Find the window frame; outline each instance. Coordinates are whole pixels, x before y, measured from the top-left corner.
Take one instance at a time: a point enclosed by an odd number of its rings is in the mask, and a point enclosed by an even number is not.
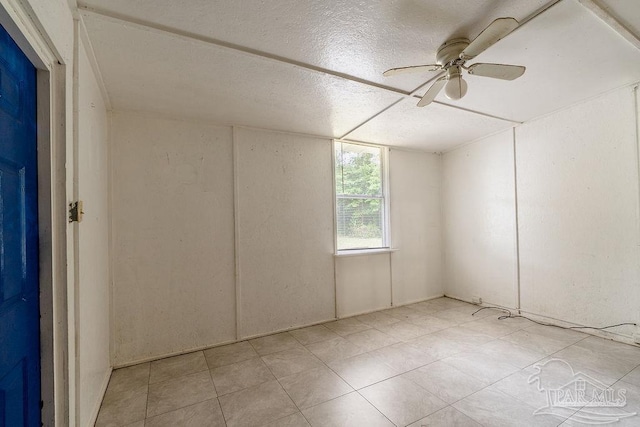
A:
[[[332,156],[332,182],[334,225],[334,253],[337,255],[353,255],[359,253],[376,253],[387,252],[391,250],[390,216],[389,177],[389,147],[384,145],[367,143],[346,140],[334,139],[331,144]],[[338,144],[349,144],[375,148],[381,150],[381,179],[382,189],[381,196],[355,195],[351,195],[339,196],[337,192],[337,182],[336,155]],[[352,248],[338,249],[338,202],[339,198],[345,198],[382,199],[382,245],[370,248]]]

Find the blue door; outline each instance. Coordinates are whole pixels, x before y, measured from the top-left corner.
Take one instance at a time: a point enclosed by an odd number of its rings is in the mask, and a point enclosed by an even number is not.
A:
[[[40,426],[40,349],[38,259],[37,170],[36,133],[36,71],[34,67],[13,41],[5,30],[0,25],[0,427]]]

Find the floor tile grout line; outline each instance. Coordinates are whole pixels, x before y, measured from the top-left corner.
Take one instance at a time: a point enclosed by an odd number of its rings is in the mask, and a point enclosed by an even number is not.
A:
[[[147,419],[163,415],[188,407],[210,400],[216,400],[218,403],[222,413],[222,409],[218,398],[218,394],[214,383],[209,365],[203,350],[198,350],[198,351],[170,357],[158,360],[166,360],[174,357],[178,358],[189,355],[200,353],[205,360],[205,364],[207,367],[206,371],[208,372],[210,380],[216,396],[211,398],[206,399],[191,403],[187,405],[172,409],[168,411],[156,414],[152,416],[148,416],[148,409],[150,389],[151,385],[157,385],[188,376],[198,374],[205,371],[205,369],[192,372],[168,378],[167,379],[150,384],[151,370],[153,363],[158,361],[147,362],[149,365],[149,372],[147,382],[147,400],[145,408],[145,419],[144,417],[145,424]]]
[[[226,427],[228,425],[227,418],[222,407],[222,402],[221,404],[220,400],[218,396],[216,399],[220,408],[220,413],[222,414],[223,420]]]
[[[279,378],[275,375],[270,367],[265,363],[265,364],[269,370],[280,386],[287,395],[292,402],[296,407],[300,413],[311,426],[310,422],[304,414],[302,409],[298,405],[289,393],[281,383]],[[324,365],[324,367],[330,370],[335,373],[339,378],[339,375],[332,370],[324,361],[320,359],[304,345],[301,343],[291,334],[300,344],[304,348]],[[336,399],[340,397],[345,396],[343,395],[333,398]],[[281,419],[293,414],[289,414],[284,417],[280,418]],[[319,403],[320,404],[325,403],[327,401]],[[310,407],[317,406],[318,405],[314,405]],[[343,381],[345,380],[340,377]],[[295,373],[290,375],[295,375]],[[305,408],[308,409],[310,408]],[[273,420],[276,421],[278,420]]]
[[[171,377],[163,380],[148,384],[149,386],[153,386],[163,384],[170,381],[174,381],[187,376],[192,375],[193,375],[207,371],[211,371],[207,367],[206,369],[202,369],[195,371]]]
[[[206,402],[213,401],[218,401],[217,397],[213,397],[196,402],[170,410],[169,411],[157,414],[150,417],[146,417],[144,420],[145,422],[149,419],[167,415],[168,414],[198,405]],[[124,427],[128,426],[130,424],[126,424]],[[220,406],[221,412],[222,414],[222,410]],[[223,413],[223,417],[224,419],[224,415]],[[226,425],[226,420],[225,423]]]
[[[217,397],[210,397],[202,400],[197,400],[199,401],[192,402],[186,405],[171,409],[164,412],[158,413],[144,419],[152,418],[163,415],[179,410],[211,400],[217,400]]]
[[[293,399],[289,394],[281,383],[280,380],[275,374],[271,368],[262,358],[264,356],[260,356],[261,359],[264,364],[278,383],[282,389],[287,395],[293,404],[295,405],[299,412],[301,412],[301,410]],[[273,353],[270,354],[272,354],[279,353],[277,352]],[[312,354],[308,349],[307,351]],[[288,350],[284,350],[282,351],[286,351]]]
[[[227,423],[226,418],[222,409],[222,405],[219,400],[220,395],[219,394],[213,378],[212,370],[209,365],[209,363],[205,355],[203,350],[202,352],[205,359],[205,363],[207,366],[210,379],[216,395],[214,399],[216,400],[220,409],[220,413],[222,414],[223,420],[226,427]]]
[[[147,396],[145,404],[144,420],[144,424],[146,424],[146,420],[148,417],[148,408],[149,404],[150,388],[151,368],[151,362],[149,362],[149,372],[147,378]]]
[[[275,378],[278,383],[284,392],[286,393],[290,400],[294,405],[309,424],[311,423],[309,421],[303,413],[302,410],[295,401],[289,393],[285,388],[280,381],[280,379],[274,376]],[[294,414],[289,414],[284,417],[278,418],[281,419]],[[278,420],[273,420],[276,421]]]
[[[374,403],[370,401],[361,393],[360,392],[361,388],[360,390],[356,390],[356,392],[381,414],[384,418],[388,420],[392,425],[396,426],[398,425],[394,422],[381,411]]]
[[[486,386],[481,389],[451,403],[445,401],[420,384],[409,378],[406,379],[411,382],[428,393],[434,396],[445,403],[446,405],[445,407],[441,408],[414,421],[415,423],[421,419],[441,410],[458,402],[475,393],[484,389],[490,385]],[[388,378],[369,385],[356,390],[358,393],[361,390],[388,380],[394,378],[402,376],[410,372],[416,371],[420,369],[435,363],[442,361],[444,359],[438,359],[426,364],[405,372],[397,375],[393,377]],[[453,367],[452,368],[462,373],[462,374],[478,379],[468,374]],[[370,403],[375,406],[371,401]]]
[[[213,378],[212,370],[209,364],[209,362],[205,354],[204,355],[204,350],[202,350],[203,356],[205,359],[205,363],[207,366],[210,378],[216,395],[215,399],[217,402],[220,409],[220,413],[222,414],[225,425],[226,427],[227,421],[226,423],[226,418],[222,409],[222,405],[219,400],[220,395],[219,394]]]
[[[459,410],[453,406],[454,404],[462,401],[493,386],[512,375],[514,375],[518,372],[514,372],[514,373],[500,379],[486,386],[481,389],[474,392],[452,403],[451,405],[454,409]],[[516,396],[498,389],[499,390],[494,390],[514,399],[530,408],[535,411],[537,409],[528,403]],[[460,411],[461,412],[468,417],[480,424],[483,425],[479,420],[475,418],[471,415]],[[565,419],[559,425],[564,423]],[[525,369],[525,368],[519,370],[521,371]]]

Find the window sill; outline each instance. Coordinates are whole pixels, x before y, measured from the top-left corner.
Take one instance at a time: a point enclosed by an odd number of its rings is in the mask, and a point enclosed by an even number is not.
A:
[[[343,257],[358,256],[362,256],[382,254],[386,254],[394,252],[400,250],[397,248],[378,248],[374,249],[370,249],[348,250],[341,250],[334,254],[334,257]]]

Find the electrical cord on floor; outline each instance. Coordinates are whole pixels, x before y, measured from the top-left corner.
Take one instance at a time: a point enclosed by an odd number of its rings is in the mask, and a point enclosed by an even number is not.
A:
[[[503,312],[507,313],[507,315],[498,316],[498,320],[502,320],[510,318],[523,318],[539,325],[545,326],[549,326],[558,328],[563,329],[582,329],[605,330],[611,328],[622,326],[637,326],[636,323],[627,322],[618,324],[601,327],[580,326],[570,327],[566,327],[548,323],[542,322],[537,321],[525,316],[517,314],[514,315],[510,310],[499,307],[483,307],[472,313],[472,316],[481,311],[487,309],[499,310]]]

